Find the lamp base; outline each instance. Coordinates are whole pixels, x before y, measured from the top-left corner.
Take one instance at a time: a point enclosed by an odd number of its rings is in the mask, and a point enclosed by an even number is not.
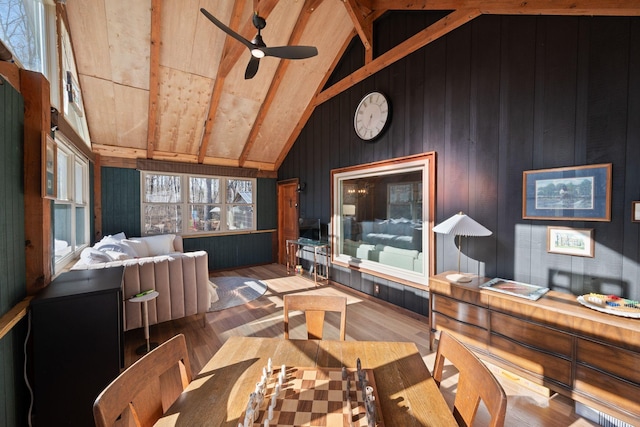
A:
[[[467,283],[472,281],[472,278],[464,274],[458,273],[454,273],[456,274],[450,274],[446,276],[446,279],[453,282],[463,283]]]

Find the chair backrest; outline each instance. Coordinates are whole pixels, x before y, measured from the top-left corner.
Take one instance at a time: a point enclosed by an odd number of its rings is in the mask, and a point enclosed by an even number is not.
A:
[[[167,341],[141,358],[124,371],[103,390],[95,400],[93,409],[95,422],[97,427],[126,426],[152,426],[178,397],[192,379],[185,337],[181,333]]]
[[[500,427],[504,425],[507,403],[507,398],[503,388],[488,368],[465,346],[452,336],[444,332],[441,332],[438,344],[433,374],[434,378],[439,387],[442,380],[445,360],[449,360],[458,370],[459,375],[453,411],[454,416],[460,426],[471,426],[476,415],[481,400],[483,401],[491,417],[489,427]]]
[[[340,340],[345,340],[346,328],[346,310],[347,302],[346,297],[334,296],[310,295],[284,295],[284,335],[285,339],[289,339],[289,311],[302,311],[305,313],[307,329],[308,339],[322,339],[323,333],[325,312],[340,312]]]

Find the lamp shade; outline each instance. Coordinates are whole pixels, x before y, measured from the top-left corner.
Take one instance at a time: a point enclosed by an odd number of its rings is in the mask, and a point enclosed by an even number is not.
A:
[[[492,234],[492,232],[468,216],[461,212],[432,228],[434,232],[442,234],[449,234],[465,236],[488,236]]]

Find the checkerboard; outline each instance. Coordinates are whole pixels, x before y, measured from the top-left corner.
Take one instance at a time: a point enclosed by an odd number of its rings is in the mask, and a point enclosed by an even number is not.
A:
[[[286,377],[280,393],[277,398],[269,426],[290,427],[297,426],[368,427],[363,395],[355,370],[345,370],[349,378],[349,390],[347,390],[347,380],[343,378],[343,370],[338,368],[307,368],[291,367],[286,369]],[[258,415],[252,426],[257,427],[262,427],[266,418],[280,369],[276,369],[272,374],[266,388],[264,400],[260,406]],[[376,406],[376,427],[384,427],[379,407],[372,370],[363,369],[368,385],[373,386]],[[245,419],[243,414],[241,420]]]

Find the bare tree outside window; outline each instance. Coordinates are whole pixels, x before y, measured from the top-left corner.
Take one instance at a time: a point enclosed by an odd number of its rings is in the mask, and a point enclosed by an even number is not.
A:
[[[170,175],[148,172],[143,172],[142,177],[143,192],[142,209],[144,234],[157,234],[170,233],[193,234],[239,230],[255,229],[255,208],[254,203],[255,179],[245,179],[204,176]]]
[[[27,69],[40,72],[44,71],[42,65],[42,48],[43,40],[39,35],[43,34],[44,26],[44,13],[43,6],[40,1],[28,0],[0,0],[0,37],[12,52],[15,58]]]

